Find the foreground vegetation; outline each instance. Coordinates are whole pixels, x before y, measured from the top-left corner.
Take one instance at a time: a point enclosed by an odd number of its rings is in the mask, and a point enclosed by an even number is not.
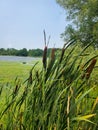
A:
[[[3,130],[93,130],[97,130],[98,126],[98,93],[98,78],[97,80],[98,74],[97,61],[98,57],[95,55],[98,53],[92,52],[89,57],[88,50],[89,46],[85,47],[81,52],[76,45],[74,45],[65,49],[65,45],[61,51],[56,57],[55,53],[55,49],[53,47],[51,54],[50,59],[47,60],[47,46],[45,46],[43,57],[43,66],[37,69],[38,62],[32,67],[28,76],[26,80],[21,81],[17,77],[13,85],[7,84],[0,87],[0,107],[0,122],[0,129]],[[74,42],[72,39],[69,43],[70,44]]]

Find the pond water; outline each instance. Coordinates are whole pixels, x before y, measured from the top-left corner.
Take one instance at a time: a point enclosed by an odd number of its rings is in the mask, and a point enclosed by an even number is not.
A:
[[[31,57],[27,57],[13,56],[0,56],[0,61],[5,61],[18,62],[30,62],[35,60],[39,60],[40,58]]]

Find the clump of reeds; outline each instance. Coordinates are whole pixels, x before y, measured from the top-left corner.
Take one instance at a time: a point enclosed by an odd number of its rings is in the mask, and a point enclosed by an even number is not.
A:
[[[75,40],[71,39],[67,47],[64,46],[60,53],[59,58],[56,57],[55,48],[52,49],[51,54],[49,60],[47,60],[47,54],[46,35],[44,31],[44,33],[45,45],[43,57],[43,67],[40,67],[40,71],[37,67],[37,63],[34,65],[30,71],[29,77],[23,83],[17,82],[15,86],[8,89],[8,85],[7,87],[2,89],[1,99],[0,102],[0,107],[2,104],[2,108],[0,108],[0,116],[1,126],[0,124],[1,129],[14,130],[66,130],[77,130],[79,129],[88,130],[93,127],[93,130],[96,130],[98,126],[97,122],[98,116],[97,110],[96,108],[98,104],[97,99],[95,94],[95,97],[96,101],[92,99],[91,95],[94,91],[95,87],[91,86],[87,87],[88,83],[85,79],[86,78],[81,78],[82,75],[80,66],[82,65],[81,54],[85,51],[86,47],[78,54],[74,57],[75,50],[75,46],[73,44],[71,47],[70,51],[66,51],[69,45],[69,48],[71,44],[75,42]],[[94,67],[97,60],[93,59],[91,63],[89,62],[92,60],[89,60],[88,64],[90,63],[91,64],[87,67],[84,66],[84,70],[86,70],[85,77],[90,78],[90,75]],[[87,97],[89,93],[89,97],[87,99]],[[92,104],[94,104],[93,106],[92,108]],[[1,101],[4,100],[4,102]],[[35,68],[36,65],[36,70]]]

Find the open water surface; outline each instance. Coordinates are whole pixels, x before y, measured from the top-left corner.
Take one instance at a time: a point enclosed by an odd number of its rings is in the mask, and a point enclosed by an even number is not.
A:
[[[13,56],[0,56],[0,61],[5,61],[18,62],[30,62],[35,60],[39,60],[40,58],[31,57],[27,57]]]

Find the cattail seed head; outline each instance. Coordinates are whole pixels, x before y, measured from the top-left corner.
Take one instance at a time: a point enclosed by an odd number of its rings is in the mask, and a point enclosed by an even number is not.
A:
[[[52,48],[51,56],[51,60],[54,60],[55,56],[55,48]]]
[[[94,59],[90,62],[92,63],[87,67],[85,74],[82,76],[82,80],[85,76],[86,79],[89,79],[91,72],[92,72],[97,61],[98,60]]]
[[[43,54],[43,65],[46,70],[47,62],[47,46],[45,46]]]

